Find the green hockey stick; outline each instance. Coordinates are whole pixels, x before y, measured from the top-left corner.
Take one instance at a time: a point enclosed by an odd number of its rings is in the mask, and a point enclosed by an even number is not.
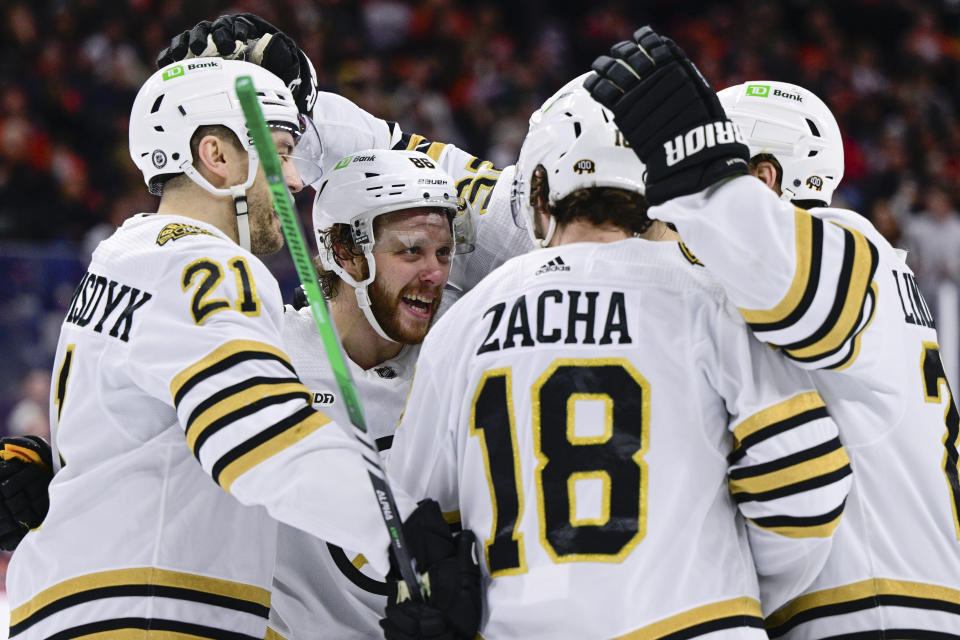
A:
[[[280,219],[283,233],[301,283],[304,287],[315,322],[347,410],[354,434],[365,449],[363,457],[367,464],[367,470],[380,506],[382,516],[391,540],[391,545],[402,577],[414,601],[422,601],[422,592],[402,532],[400,516],[379,455],[368,433],[362,409],[335,330],[330,320],[326,304],[318,283],[318,278],[306,248],[291,195],[285,184],[280,163],[273,140],[266,123],[250,76],[241,76],[236,79],[236,92],[271,192],[274,208]]]

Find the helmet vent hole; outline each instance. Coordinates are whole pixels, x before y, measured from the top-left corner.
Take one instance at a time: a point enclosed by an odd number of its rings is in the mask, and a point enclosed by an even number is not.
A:
[[[160,125],[155,125],[154,128],[154,130],[160,132],[164,132],[164,128]]]
[[[175,153],[172,154],[172,159],[175,161],[179,160],[180,154],[175,152]]]
[[[813,157],[817,155],[818,154],[818,150],[810,150],[808,154],[808,157]]]
[[[795,187],[799,187],[801,185],[801,181],[799,179],[795,179],[793,182],[793,186]]]
[[[401,183],[399,184],[392,184],[391,187],[394,188],[402,188],[406,186],[405,184]]]
[[[424,199],[429,199],[430,195],[428,192],[424,192],[423,195]]]
[[[580,122],[576,121],[573,123],[574,129],[575,137],[579,137],[581,134],[581,126]]]
[[[380,174],[377,173],[369,172],[365,172],[365,178],[369,178],[376,177]]]
[[[383,185],[379,185],[375,186],[369,187],[365,190],[369,191],[372,191],[382,189],[383,187]]]
[[[392,196],[398,196],[403,194],[403,192],[402,191],[399,191],[395,192],[391,192],[387,195]]]
[[[807,117],[806,121],[811,131],[814,136],[820,137],[821,135],[818,129],[812,120]]]
[[[157,112],[165,96],[166,95],[162,94],[157,97],[151,108],[150,113],[154,113]]]
[[[178,109],[181,114],[182,115],[186,116],[186,112],[183,106],[182,105],[178,105]]]

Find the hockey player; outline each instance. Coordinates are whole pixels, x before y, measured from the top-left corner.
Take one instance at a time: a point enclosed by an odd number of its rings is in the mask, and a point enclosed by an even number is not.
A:
[[[586,82],[595,98],[610,107],[625,136],[648,169],[646,183],[651,216],[674,223],[688,246],[718,279],[753,331],[799,366],[813,370],[814,382],[839,426],[855,475],[845,517],[824,570],[804,593],[766,618],[771,638],[960,637],[960,491],[958,476],[960,417],[940,360],[934,321],[907,264],[866,219],[853,212],[828,207],[843,173],[842,143],[835,119],[820,99],[800,86],[768,81],[750,82],[721,91],[719,100],[680,48],[645,27],[593,64],[598,75]],[[727,116],[737,123],[750,149],[735,141]]]
[[[290,158],[302,125],[291,93],[278,78],[253,64],[214,58],[162,68],[141,87],[131,113],[130,154],[153,192],[162,195],[157,214],[135,215],[97,249],[77,290],[61,332],[51,397],[53,437],[65,465],[50,484],[50,510],[42,527],[26,536],[11,562],[7,585],[11,607],[11,638],[73,637],[108,632],[261,639],[265,634],[276,539],[276,518],[322,538],[359,549],[379,571],[387,570],[387,538],[359,448],[352,436],[310,405],[312,397],[279,347],[282,313],[276,282],[256,256],[282,247],[279,225],[232,87],[238,75],[252,75],[291,190],[303,186]],[[412,510],[403,494],[396,496],[402,513]]]
[[[459,210],[454,181],[421,152],[372,150],[359,151],[338,161],[319,184],[313,207],[313,223],[317,236],[321,281],[372,436],[383,455],[388,452],[400,417],[422,341],[436,313],[456,299],[456,291],[444,290],[455,254],[472,250],[470,210]],[[372,569],[362,554],[325,543],[294,527],[281,526],[270,621],[271,634],[290,640],[314,638],[345,640],[383,637],[378,621],[383,617],[389,589],[382,574]],[[339,422],[348,418],[309,308],[288,308],[284,318],[284,344],[298,373],[313,395],[315,404]]]
[[[482,637],[493,639],[664,637],[764,638],[756,570],[786,593],[796,593],[815,576],[828,551],[850,482],[846,457],[833,424],[807,377],[752,338],[707,271],[684,253],[666,224],[648,220],[640,177],[644,169],[612,123],[612,116],[589,97],[578,77],[532,116],[516,170],[513,210],[542,249],[511,260],[469,292],[440,319],[427,336],[390,459],[389,474],[412,495],[433,495],[445,511],[459,511],[463,527],[483,539],[486,600]]]

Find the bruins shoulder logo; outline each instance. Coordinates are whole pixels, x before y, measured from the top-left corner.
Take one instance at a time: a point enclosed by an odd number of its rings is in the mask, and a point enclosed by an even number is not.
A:
[[[168,242],[190,235],[207,235],[216,237],[215,235],[201,228],[181,223],[171,223],[164,226],[159,233],[155,242],[161,247]]]
[[[810,188],[818,191],[822,190],[823,184],[823,180],[819,175],[813,175],[808,177],[806,181],[806,186]]]
[[[582,159],[577,161],[574,165],[574,171],[581,175],[585,173],[595,173],[596,168],[593,160],[587,159]]]

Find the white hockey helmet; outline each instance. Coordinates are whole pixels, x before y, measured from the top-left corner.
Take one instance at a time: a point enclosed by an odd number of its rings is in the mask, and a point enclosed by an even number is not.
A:
[[[143,175],[150,192],[159,195],[163,192],[160,178],[183,173],[205,190],[215,195],[233,197],[237,207],[241,246],[249,249],[249,227],[247,223],[245,193],[253,183],[257,173],[258,156],[249,135],[235,89],[235,79],[246,74],[252,77],[266,121],[270,127],[288,130],[297,140],[303,127],[291,92],[277,76],[252,63],[211,57],[186,60],[169,65],[154,73],[142,86],[136,97],[131,111],[129,130],[129,147],[131,158]],[[248,170],[246,182],[224,189],[216,188],[202,176],[193,164],[190,141],[197,128],[206,125],[222,125],[233,131],[248,154]]]
[[[452,242],[451,255],[468,252],[474,249],[475,233],[470,210],[457,195],[456,185],[452,177],[441,169],[424,153],[412,151],[369,149],[342,158],[317,186],[313,207],[313,227],[323,268],[335,273],[355,290],[359,306],[370,324],[381,337],[391,340],[374,317],[367,289],[376,276],[374,219],[381,214],[422,207],[436,208],[446,213],[451,224]],[[335,224],[348,225],[355,246],[362,251],[369,268],[367,278],[356,281],[339,263],[332,247],[326,246],[322,235]]]
[[[832,195],[842,178],[844,170],[844,159],[841,135],[837,122],[827,105],[813,93],[797,85],[774,81],[752,81],[721,90],[718,95],[727,116],[739,127],[753,157],[759,154],[769,154],[775,157],[782,167],[781,188],[783,200],[816,200],[830,204]]]
[[[528,132],[522,146],[516,168],[511,197],[512,215],[517,226],[526,229],[535,246],[548,245],[557,225],[552,216],[544,239],[537,238],[534,229],[534,210],[530,202],[530,183],[535,169],[541,164],[546,171],[549,188],[549,205],[553,206],[570,193],[582,188],[611,187],[644,193],[645,167],[630,147],[614,123],[612,113],[594,100],[583,86],[587,73],[567,83],[530,116]]]

